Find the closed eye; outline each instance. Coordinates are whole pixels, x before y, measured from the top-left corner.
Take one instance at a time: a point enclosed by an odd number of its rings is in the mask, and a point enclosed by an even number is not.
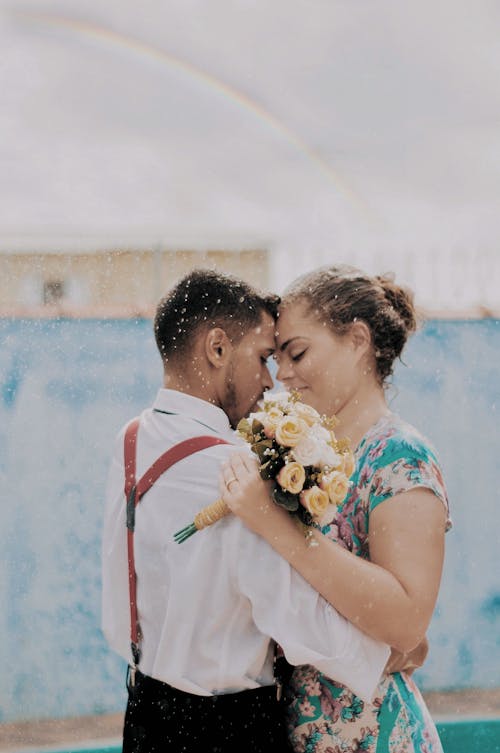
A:
[[[307,349],[304,349],[304,350],[290,357],[292,361],[297,362],[303,357],[306,352]]]

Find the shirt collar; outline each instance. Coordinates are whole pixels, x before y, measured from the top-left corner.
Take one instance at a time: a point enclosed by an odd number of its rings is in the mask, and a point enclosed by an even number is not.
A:
[[[222,433],[232,432],[228,417],[222,409],[200,398],[178,391],[164,388],[160,388],[154,401],[153,408],[158,410],[170,412],[188,417],[202,423],[211,428],[218,433]]]

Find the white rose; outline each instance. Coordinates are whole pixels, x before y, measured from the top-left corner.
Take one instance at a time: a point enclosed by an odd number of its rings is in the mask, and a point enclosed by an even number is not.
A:
[[[248,416],[250,421],[256,420],[265,426],[266,420],[266,415],[267,415],[264,411],[260,411],[258,412],[252,413]]]
[[[318,521],[319,525],[322,527],[329,525],[334,519],[337,513],[337,505],[333,504],[329,504],[325,511],[321,517]]]
[[[322,467],[328,466],[334,469],[338,468],[343,462],[342,458],[329,444],[325,443],[322,446],[322,450],[320,454],[319,463]]]
[[[328,442],[331,440],[331,433],[324,427],[317,423],[311,427],[310,431],[312,435],[318,439]]]
[[[320,416],[318,412],[312,407],[306,404],[300,402],[294,403],[293,410],[294,414],[302,419],[311,427],[315,425],[320,420]]]
[[[283,417],[283,414],[278,407],[273,407],[266,410],[262,410],[258,412],[251,414],[251,419],[259,421],[264,426],[264,434],[269,438],[274,438],[277,425]]]
[[[283,391],[275,393],[266,392],[263,397],[263,403],[275,403],[284,408],[288,404],[290,400],[290,396],[288,392]]]
[[[320,464],[322,455],[325,451],[325,446],[323,442],[308,432],[308,434],[302,438],[293,449],[292,454],[296,461],[304,466],[316,466]]]

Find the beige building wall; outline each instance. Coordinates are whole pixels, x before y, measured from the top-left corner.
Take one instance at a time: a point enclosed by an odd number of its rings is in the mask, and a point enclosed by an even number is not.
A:
[[[206,267],[241,277],[259,288],[267,289],[269,285],[269,261],[267,251],[259,249],[249,249],[240,251],[220,250],[156,250],[137,251],[124,250],[83,253],[6,253],[0,255],[0,315],[39,316],[151,316],[159,299],[179,278],[195,267]]]

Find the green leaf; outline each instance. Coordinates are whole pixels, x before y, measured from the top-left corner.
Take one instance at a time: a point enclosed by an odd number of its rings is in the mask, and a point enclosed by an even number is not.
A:
[[[254,453],[257,454],[261,462],[266,458],[265,451],[271,449],[272,445],[272,440],[268,439],[269,440],[262,440],[257,442],[253,444],[251,448]]]
[[[260,473],[261,477],[265,480],[274,480],[285,463],[281,457],[270,459],[261,464],[260,469]]]
[[[276,503],[290,512],[296,512],[299,506],[299,500],[298,495],[293,494],[284,490],[278,485],[273,488],[272,495],[273,499]]]
[[[251,430],[254,435],[258,434],[262,432],[263,432],[264,428],[263,424],[256,419],[253,419],[251,427]]]
[[[251,435],[252,432],[250,423],[247,418],[242,418],[239,422],[237,426],[237,431],[242,434],[245,435]]]
[[[270,462],[270,469],[273,475],[275,479],[281,469],[285,465],[285,461],[282,457],[278,456],[279,457],[272,458]]]
[[[303,523],[307,526],[312,526],[314,523],[314,519],[313,517],[307,509],[302,506],[299,516]]]
[[[260,465],[260,474],[262,479],[265,480],[270,480],[274,478],[274,476],[272,472],[271,461],[268,461]]]

